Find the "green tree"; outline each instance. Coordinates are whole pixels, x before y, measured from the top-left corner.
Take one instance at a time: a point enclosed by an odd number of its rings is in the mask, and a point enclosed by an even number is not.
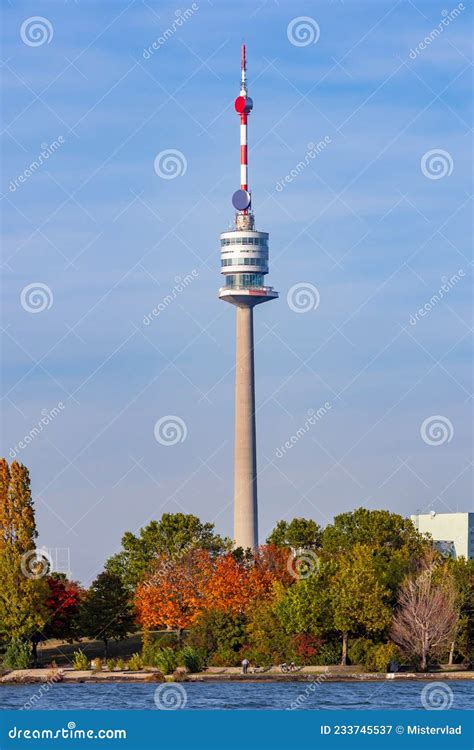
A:
[[[453,664],[455,659],[470,662],[474,661],[474,559],[466,559],[462,557],[457,559],[450,559],[446,561],[446,566],[452,575],[457,594],[456,599],[459,612],[459,622],[449,652],[449,664]]]
[[[122,551],[108,559],[105,567],[106,571],[120,577],[127,589],[132,592],[148,571],[151,563],[157,556],[165,554],[171,557],[178,557],[188,550],[198,548],[206,549],[213,553],[217,553],[231,548],[231,543],[229,539],[225,539],[214,533],[214,524],[201,522],[199,518],[191,514],[175,513],[177,514],[164,513],[159,521],[153,520],[136,535],[131,532],[126,532],[122,539]]]
[[[295,655],[292,645],[292,639],[286,631],[279,613],[279,603],[285,591],[281,588],[272,601],[266,601],[260,602],[250,611],[245,629],[246,642],[247,648],[246,655],[260,666],[265,666],[293,660]]]
[[[273,544],[280,547],[287,547],[293,549],[316,549],[320,547],[321,543],[321,529],[313,519],[295,518],[290,522],[283,520],[278,521],[277,525],[267,539],[267,544]]]
[[[390,625],[392,613],[389,604],[390,593],[380,580],[379,567],[374,557],[374,550],[366,545],[357,544],[348,552],[340,556],[338,563],[338,569],[331,583],[331,594],[333,609],[335,629],[342,635],[342,645],[341,664],[346,665],[347,658],[348,639],[350,635],[367,633],[372,634],[382,633]]]
[[[322,560],[317,570],[313,575],[298,581],[288,589],[277,605],[277,609],[280,620],[287,633],[293,635],[305,634],[310,635],[325,636],[334,631],[333,612],[333,604],[331,596],[331,582],[334,571],[334,562],[330,560],[326,561]]]
[[[47,619],[48,614],[45,604],[49,589],[44,578],[31,578],[25,575],[24,558],[13,546],[9,545],[0,551],[0,640],[7,642],[13,639],[28,640],[35,631],[42,629]]]
[[[204,611],[189,629],[186,641],[187,645],[192,646],[206,658],[217,652],[229,651],[238,652],[244,643],[245,634],[244,629],[245,621],[243,615],[236,615],[217,609],[210,609]]]
[[[382,582],[390,591],[390,601],[394,606],[398,589],[405,576],[413,569],[414,561],[419,560],[430,546],[430,541],[416,530],[411,520],[385,510],[369,510],[361,507],[353,511],[337,515],[332,523],[322,531],[322,550],[337,555],[346,553],[358,545],[370,545],[376,552],[376,563]]]
[[[108,572],[103,572],[95,579],[87,593],[81,607],[81,628],[83,633],[92,638],[103,641],[105,658],[108,656],[108,643],[110,639],[119,640],[124,639],[133,628],[134,624],[133,612],[129,600],[129,595],[120,578]]]

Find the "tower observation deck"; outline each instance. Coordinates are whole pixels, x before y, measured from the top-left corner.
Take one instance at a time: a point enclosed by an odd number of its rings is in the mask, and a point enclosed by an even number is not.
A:
[[[240,94],[235,101],[235,109],[240,119],[240,189],[233,194],[232,201],[235,211],[235,228],[220,235],[221,272],[225,279],[225,285],[219,289],[219,298],[236,305],[236,359],[234,489],[234,542],[236,547],[255,548],[258,544],[258,514],[254,366],[253,309],[256,305],[278,298],[278,292],[263,282],[269,270],[268,264],[269,258],[268,233],[256,230],[248,183],[247,122],[253,103],[247,92],[245,45],[242,45]]]

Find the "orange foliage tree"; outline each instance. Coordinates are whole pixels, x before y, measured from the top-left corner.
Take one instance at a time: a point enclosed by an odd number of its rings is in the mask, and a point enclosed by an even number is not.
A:
[[[180,637],[182,630],[193,624],[203,610],[216,609],[236,615],[243,614],[257,602],[270,599],[274,594],[276,583],[288,585],[294,581],[288,570],[288,551],[271,545],[266,545],[257,549],[252,557],[239,560],[231,553],[222,554],[216,558],[211,556],[208,551],[200,549],[190,550],[177,559],[162,555],[157,558],[152,574],[136,588],[135,602],[138,622],[146,630],[162,626],[175,629]]]
[[[145,630],[157,627],[165,626],[176,630],[179,638],[182,630],[192,624],[203,608],[205,589],[212,566],[212,559],[206,550],[190,550],[177,559],[172,559],[164,554],[157,558],[151,575],[136,588],[135,603],[138,621]]]
[[[257,602],[271,598],[274,592],[274,586],[278,581],[288,586],[293,580],[288,570],[288,551],[273,545],[265,545],[257,549],[250,559],[239,561],[230,553],[223,555],[216,561],[213,572],[206,587],[206,608],[214,608],[229,612],[234,615],[245,613],[252,606]]]

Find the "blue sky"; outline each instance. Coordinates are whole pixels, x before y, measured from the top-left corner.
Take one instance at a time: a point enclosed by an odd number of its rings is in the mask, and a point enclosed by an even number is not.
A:
[[[72,574],[87,583],[119,545],[124,530],[136,530],[164,512],[190,512],[215,523],[220,534],[232,533],[234,309],[219,300],[219,235],[232,221],[231,195],[239,183],[239,129],[232,101],[238,93],[240,43],[247,42],[249,90],[255,105],[249,121],[250,178],[257,228],[270,232],[270,283],[280,291],[280,300],[256,309],[260,534],[262,541],[278,519],[306,515],[325,525],[336,514],[362,505],[410,514],[416,510],[468,510],[471,484],[470,219],[470,11],[467,3],[423,2],[202,2],[179,5],[152,1],[3,3],[3,125],[2,129],[3,329],[2,453],[29,465],[36,504],[40,546],[70,549]],[[153,435],[156,421],[169,415],[180,419],[182,441],[164,446]],[[156,155],[171,149],[179,152],[179,176],[164,180],[154,169]],[[307,288],[310,310],[298,310],[294,286]],[[57,412],[27,444],[19,444],[55,406]],[[312,426],[307,417],[327,402],[327,413]],[[46,145],[50,153],[37,168],[26,172]],[[326,139],[326,146],[311,158],[307,146]],[[29,27],[34,16],[41,16],[39,37]],[[160,314],[146,326],[143,321],[161,302]]]

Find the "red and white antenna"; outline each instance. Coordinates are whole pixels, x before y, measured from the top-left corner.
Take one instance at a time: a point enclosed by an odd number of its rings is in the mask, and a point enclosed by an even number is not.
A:
[[[241,85],[240,94],[235,101],[235,109],[240,118],[240,189],[234,193],[232,200],[234,207],[239,211],[246,214],[251,204],[251,198],[248,189],[248,152],[247,129],[247,119],[253,107],[253,101],[247,94],[246,69],[246,50],[244,42],[241,51]]]

